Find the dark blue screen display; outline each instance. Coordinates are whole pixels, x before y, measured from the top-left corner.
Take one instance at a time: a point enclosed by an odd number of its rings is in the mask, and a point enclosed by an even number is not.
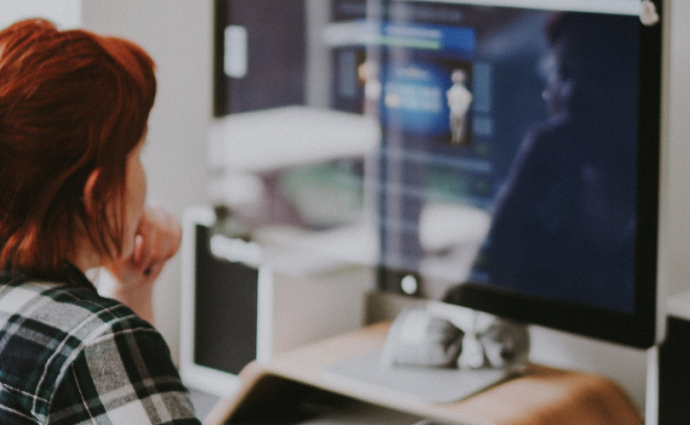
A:
[[[420,295],[442,299],[467,281],[532,295],[621,312],[634,310],[637,187],[639,22],[638,16],[417,2],[385,1],[378,20],[367,21],[367,56],[360,66],[363,70],[365,109],[380,116],[384,134],[377,172],[382,266],[418,277]]]

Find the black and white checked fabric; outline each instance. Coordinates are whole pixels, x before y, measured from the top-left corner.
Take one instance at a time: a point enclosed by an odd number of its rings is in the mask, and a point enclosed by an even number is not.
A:
[[[0,276],[0,424],[200,424],[196,418],[187,392],[171,359],[169,349],[159,332],[121,303],[99,296],[87,278],[73,266],[73,282],[67,283],[34,281],[19,277]]]

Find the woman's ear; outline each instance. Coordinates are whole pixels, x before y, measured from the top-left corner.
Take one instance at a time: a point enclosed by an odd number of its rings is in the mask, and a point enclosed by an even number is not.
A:
[[[86,211],[89,215],[93,215],[95,211],[94,189],[100,173],[100,169],[97,168],[91,172],[86,181],[83,191],[83,200]]]

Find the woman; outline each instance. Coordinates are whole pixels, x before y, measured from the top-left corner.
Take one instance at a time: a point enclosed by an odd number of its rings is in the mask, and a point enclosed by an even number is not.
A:
[[[158,209],[145,207],[146,181],[140,158],[149,113],[154,101],[156,85],[151,58],[140,47],[119,38],[103,37],[81,30],[59,31],[48,21],[27,19],[0,32],[0,248],[0,423],[25,424],[103,424],[198,424],[185,389],[172,362],[167,345],[152,325],[151,297],[153,284],[167,260],[178,250],[181,236],[180,226],[173,217]],[[106,266],[118,280],[113,299],[100,297],[83,272]]]

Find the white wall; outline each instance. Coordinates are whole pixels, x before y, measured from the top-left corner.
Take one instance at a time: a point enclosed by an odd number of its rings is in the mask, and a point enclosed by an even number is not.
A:
[[[81,0],[0,0],[0,29],[4,28],[13,23],[22,19],[40,17],[51,20],[61,29],[73,28],[78,27],[81,23]]]
[[[180,218],[184,208],[193,204],[202,204],[206,199],[206,152],[207,126],[212,114],[212,56],[211,51],[213,6],[211,0],[85,0],[83,4],[83,27],[98,33],[121,36],[140,44],[152,57],[157,65],[158,95],[150,118],[147,142],[143,155],[143,162],[148,175],[149,199],[167,208]],[[156,286],[154,308],[156,325],[168,342],[176,362],[178,351],[180,274],[180,259],[178,254],[168,265]]]
[[[664,104],[669,121],[668,131],[664,136],[667,149],[662,159],[665,181],[663,181],[662,194],[665,202],[662,206],[661,262],[663,279],[668,285],[669,294],[676,294],[690,289],[690,67],[690,3],[686,0],[671,0],[670,8],[670,42],[667,46],[669,72],[666,76],[668,101]]]

